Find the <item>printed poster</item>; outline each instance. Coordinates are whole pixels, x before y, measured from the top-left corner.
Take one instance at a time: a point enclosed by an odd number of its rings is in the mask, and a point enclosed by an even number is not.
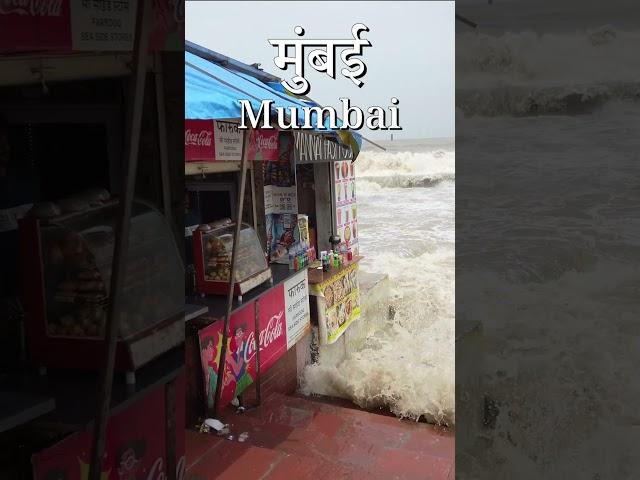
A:
[[[308,269],[304,269],[297,274],[284,282],[285,313],[286,317],[287,333],[287,349],[289,349],[303,337],[306,335],[310,328],[310,312],[308,290]]]
[[[214,121],[215,160],[220,161],[242,161],[243,131],[238,128],[239,124],[231,122]]]
[[[297,189],[295,185],[290,187],[281,187],[270,185],[264,187],[265,214],[297,214],[298,210],[297,195]]]
[[[355,170],[355,164],[348,160],[346,161],[334,162],[335,219],[337,235],[341,237],[342,243],[351,248],[355,256],[359,254],[358,237],[357,212]]]
[[[299,237],[297,222],[297,214],[266,214],[265,221],[267,236],[267,252],[271,261],[279,263],[288,263],[288,248],[295,243]]]
[[[322,283],[311,286],[311,292],[315,295],[322,298],[319,314],[319,331],[321,344],[332,344],[344,333],[351,323],[360,317],[361,309],[357,271],[359,264],[355,263],[346,268],[337,275]]]
[[[265,222],[267,238],[266,248],[270,261],[278,263],[288,263],[288,248],[299,239],[297,224],[297,215],[298,211],[297,192],[295,173],[292,162],[292,141],[290,135],[280,135],[279,152],[279,161],[263,162],[263,175],[265,210]]]
[[[123,1],[104,1],[78,0],[70,2],[71,10],[72,38],[72,49],[78,51],[127,51],[132,49],[134,42],[134,35],[136,20],[137,0]]]

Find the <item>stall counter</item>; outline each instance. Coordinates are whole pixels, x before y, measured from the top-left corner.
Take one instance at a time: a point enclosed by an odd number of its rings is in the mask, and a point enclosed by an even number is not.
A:
[[[348,264],[338,268],[332,268],[328,272],[316,271],[310,274],[310,293],[315,299],[315,305],[317,316],[320,345],[325,345],[333,343],[344,333],[351,323],[359,318],[361,313],[358,277],[358,264],[363,257],[357,256]]]

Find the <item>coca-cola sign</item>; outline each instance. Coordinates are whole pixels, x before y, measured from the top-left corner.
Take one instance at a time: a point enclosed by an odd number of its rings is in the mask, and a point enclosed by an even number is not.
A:
[[[279,157],[279,130],[269,130],[255,129],[250,132],[249,153],[249,159],[259,161],[278,161]]]
[[[0,15],[9,15],[14,14],[18,15],[48,17],[60,17],[62,14],[63,0],[0,0]]]
[[[265,372],[295,344],[310,328],[307,271],[303,270],[284,282],[275,286],[257,300],[259,317],[260,372]],[[255,331],[255,315],[256,301],[245,304],[242,308],[232,313],[229,324],[230,328],[227,346],[227,359],[222,383],[221,406],[228,404],[233,398],[255,381],[256,364]],[[220,373],[219,369],[222,341],[222,319],[218,319],[198,332],[205,389],[205,401],[208,406],[212,406],[215,393],[215,380]]]
[[[212,120],[185,120],[185,159],[187,162],[200,161],[215,161],[214,123]]]
[[[269,347],[270,344],[278,340],[284,333],[284,311],[282,310],[277,314],[272,316],[269,320],[265,329],[260,332],[259,339],[259,345],[261,351]],[[245,361],[248,362],[252,359],[255,354],[255,335],[252,330],[247,339],[247,347],[244,354]]]
[[[202,130],[198,132],[193,131],[190,129],[185,130],[185,146],[193,145],[194,146],[205,146],[209,147],[212,143],[213,132],[206,130]]]
[[[101,480],[128,479],[133,478],[143,480],[165,480],[169,477],[167,455],[167,425],[165,421],[167,407],[164,384],[159,385],[111,416],[110,415],[106,431],[105,450],[100,475]],[[34,480],[64,479],[69,480],[84,480],[88,479],[92,439],[92,430],[87,428],[71,434],[53,445],[38,452],[31,457]],[[176,480],[184,480],[186,476],[185,439],[185,403],[184,394],[185,374],[181,373],[175,380],[175,457],[172,463]]]

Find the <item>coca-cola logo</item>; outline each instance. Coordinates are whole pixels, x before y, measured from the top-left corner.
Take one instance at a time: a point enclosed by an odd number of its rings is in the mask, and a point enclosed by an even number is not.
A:
[[[147,476],[147,480],[165,480],[166,476],[163,470],[163,461],[162,457],[158,457],[149,471]],[[179,460],[176,466],[176,480],[183,480],[185,475],[186,460],[184,455]]]
[[[283,323],[284,311],[280,311],[279,313],[271,317],[265,329],[260,332],[259,339],[259,348],[262,350],[266,349],[268,346],[284,334],[284,327]],[[255,353],[255,335],[253,331],[251,331],[247,340],[248,344],[244,357],[246,362],[248,363]]]
[[[257,148],[261,150],[278,150],[278,143],[277,136],[274,135],[268,136],[257,134],[255,140]]]
[[[62,4],[63,0],[0,0],[0,14],[3,15],[15,14],[20,15],[34,16],[51,17],[59,17],[62,13]]]
[[[185,146],[204,146],[209,147],[212,143],[213,132],[206,130],[202,130],[198,132],[194,132],[190,129],[185,130]]]

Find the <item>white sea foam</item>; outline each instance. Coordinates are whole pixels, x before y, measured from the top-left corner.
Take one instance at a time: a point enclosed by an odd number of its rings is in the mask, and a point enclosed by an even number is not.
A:
[[[454,231],[455,161],[452,141],[444,141],[437,145],[424,140],[385,143],[389,148],[387,152],[363,151],[356,163],[361,251],[365,257],[360,267],[365,271],[388,273],[391,283],[391,302],[396,312],[394,321],[370,337],[362,349],[349,355],[339,366],[322,360],[305,371],[305,391],[349,398],[363,407],[386,407],[399,416],[416,419],[422,416],[433,422],[452,425],[455,421],[454,302]],[[387,310],[376,313],[386,317]]]
[[[539,34],[529,31],[514,33],[507,32],[496,36],[479,33],[457,34],[456,77],[456,106],[469,115],[524,115],[554,113],[565,113],[572,114],[589,112],[614,99],[640,99],[640,63],[637,59],[637,46],[640,41],[640,32],[619,30],[609,25],[587,31],[570,33]]]

